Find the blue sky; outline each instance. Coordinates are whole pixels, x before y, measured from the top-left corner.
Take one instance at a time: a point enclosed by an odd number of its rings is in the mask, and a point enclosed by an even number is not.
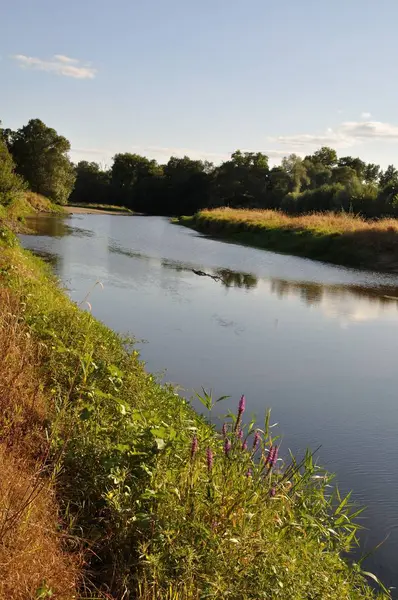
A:
[[[295,152],[303,155],[325,144],[335,147],[340,155],[357,155],[366,160],[383,164],[398,163],[398,37],[395,32],[398,21],[398,2],[394,0],[203,0],[196,2],[189,0],[68,0],[5,0],[0,7],[1,36],[0,41],[0,118],[6,127],[18,128],[36,116],[71,140],[73,161],[84,159],[110,164],[112,156],[119,151],[139,152],[163,161],[173,154],[204,158],[218,162],[235,149],[264,151],[277,163],[284,154]]]

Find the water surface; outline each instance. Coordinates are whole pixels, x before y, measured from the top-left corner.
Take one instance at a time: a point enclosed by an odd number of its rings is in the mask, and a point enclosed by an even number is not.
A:
[[[75,301],[80,302],[96,281],[101,281],[105,288],[96,287],[90,297],[93,314],[117,331],[133,334],[139,340],[142,357],[150,370],[162,374],[165,380],[179,384],[187,396],[202,386],[213,389],[216,395],[228,394],[232,396],[219,410],[225,411],[235,407],[241,393],[246,393],[248,408],[261,417],[266,407],[271,407],[283,438],[282,448],[299,452],[320,446],[319,461],[336,474],[342,491],[353,489],[355,500],[367,506],[363,524],[367,528],[362,537],[363,549],[369,550],[389,535],[388,539],[366,565],[390,585],[398,585],[398,506],[397,437],[398,415],[397,386],[398,277],[343,268],[309,260],[212,240],[184,227],[170,224],[167,218],[89,214],[64,219],[57,217],[40,217],[36,222],[38,236],[21,236],[24,246],[53,258],[58,275]]]

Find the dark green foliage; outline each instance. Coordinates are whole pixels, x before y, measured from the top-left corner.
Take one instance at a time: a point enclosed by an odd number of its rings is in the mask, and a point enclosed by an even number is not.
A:
[[[398,172],[391,164],[383,174],[379,166],[371,163],[367,164],[358,157],[345,156],[339,159],[334,149],[324,147],[303,159],[294,154],[285,157],[280,165],[270,169],[267,156],[261,153],[235,151],[228,160],[216,167],[205,161],[173,157],[165,165],[136,154],[116,154],[110,171],[102,171],[96,163],[80,162],[76,168],[77,181],[71,198],[73,202],[108,203],[127,207],[135,211],[153,214],[178,215],[191,215],[201,209],[228,206],[232,208],[260,208],[281,209],[292,214],[329,211],[335,212],[348,211],[370,218],[398,215]]]
[[[0,205],[6,206],[10,204],[12,201],[24,188],[21,178],[16,175],[14,163],[5,143],[0,136]]]
[[[385,216],[398,216],[398,171],[392,164],[383,172],[378,165],[366,163],[357,157],[347,156],[338,158],[335,150],[326,146],[303,158],[293,154],[285,157],[280,165],[270,169],[267,156],[260,152],[233,151],[230,159],[217,166],[205,161],[172,156],[165,165],[158,164],[155,160],[133,153],[117,153],[110,169],[103,169],[95,162],[80,161],[74,168],[67,154],[70,149],[69,141],[38,119],[34,119],[17,131],[0,129],[2,141],[0,149],[0,203],[8,202],[10,192],[22,184],[14,174],[7,147],[12,156],[16,169],[32,190],[60,204],[65,204],[69,198],[72,203],[106,204],[126,207],[131,210],[151,214],[178,215],[191,215],[201,209],[228,206],[234,208],[263,208],[280,209],[293,214],[327,211],[351,211],[368,218],[377,218]]]
[[[73,166],[67,154],[70,149],[70,143],[65,137],[58,135],[54,129],[48,127],[38,119],[31,119],[27,125],[14,132],[5,129],[4,136],[15,163],[17,171],[28,184],[31,190],[46,197],[59,204],[66,204],[74,185],[75,177]]]
[[[69,198],[69,203],[87,203],[106,204],[109,200],[110,173],[107,171],[102,171],[99,165],[94,162],[80,161],[75,168],[76,180],[73,190]]]

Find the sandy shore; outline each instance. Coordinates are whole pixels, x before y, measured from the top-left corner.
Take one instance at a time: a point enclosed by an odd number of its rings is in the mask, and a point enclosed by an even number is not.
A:
[[[63,206],[66,213],[73,214],[97,214],[120,215],[131,215],[132,213],[121,211],[115,211],[98,209],[81,207],[71,206]]]

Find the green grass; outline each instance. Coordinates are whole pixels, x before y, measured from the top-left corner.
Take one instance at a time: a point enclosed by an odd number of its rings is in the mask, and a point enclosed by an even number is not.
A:
[[[46,198],[38,194],[31,192],[21,192],[16,194],[10,204],[6,206],[0,205],[0,229],[5,226],[9,229],[20,232],[30,232],[25,219],[39,212],[44,213],[63,214],[64,210],[62,206],[54,204]]]
[[[342,557],[356,542],[355,510],[348,499],[330,494],[330,476],[315,464],[310,453],[298,460],[279,461],[271,468],[267,461],[268,453],[280,443],[267,417],[258,432],[258,447],[252,450],[256,433],[253,422],[242,428],[235,415],[227,416],[225,436],[219,433],[170,387],[161,385],[147,373],[131,341],[123,339],[68,299],[43,261],[22,250],[11,233],[0,241],[0,286],[14,296],[20,307],[20,318],[38,349],[38,379],[48,401],[48,414],[45,429],[51,450],[45,462],[53,465],[59,507],[72,548],[86,549],[85,589],[98,597],[177,600],[214,599],[248,600],[261,598],[342,600],[369,599],[377,596],[367,584],[359,565],[349,566]],[[211,413],[213,399],[205,392],[200,397],[206,413]],[[96,296],[89,291],[81,306],[89,308]]]
[[[368,222],[358,217],[342,214],[315,214],[293,217],[278,211],[223,209],[203,210],[191,217],[180,217],[177,222],[213,236],[225,238],[230,241],[267,249],[354,267],[393,272],[398,272],[398,221],[394,219],[386,219],[375,222]]]

